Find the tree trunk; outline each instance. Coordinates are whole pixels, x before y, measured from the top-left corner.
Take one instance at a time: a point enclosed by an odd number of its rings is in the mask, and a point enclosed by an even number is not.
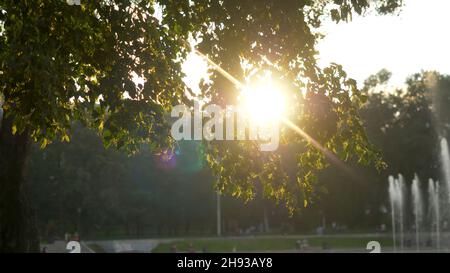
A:
[[[39,242],[34,214],[29,204],[24,176],[25,163],[29,144],[29,138],[27,133],[18,134],[12,135],[12,119],[3,117],[0,126],[0,252],[39,252]]]

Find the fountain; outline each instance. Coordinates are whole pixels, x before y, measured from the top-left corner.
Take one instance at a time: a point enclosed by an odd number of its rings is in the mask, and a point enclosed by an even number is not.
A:
[[[415,223],[416,250],[419,251],[420,249],[420,236],[421,226],[423,214],[423,205],[419,183],[420,183],[418,176],[415,174],[412,184],[411,191],[412,195]]]
[[[443,209],[442,213],[445,221],[448,221],[450,217],[449,209],[450,203],[450,157],[447,140],[443,137],[440,144],[441,152],[441,164],[442,172],[444,180],[444,186],[445,198],[441,204],[443,204],[442,209]]]
[[[392,229],[393,239],[394,251],[396,251],[396,242],[397,244],[396,235],[396,227],[395,214],[396,216],[395,209],[396,196],[395,187],[395,181],[393,176],[389,176],[388,181],[389,179],[389,191],[390,203],[391,211]]]
[[[446,228],[446,224],[450,219],[450,156],[447,139],[443,138],[440,143],[440,152],[442,175],[444,180],[442,184],[432,179],[428,180],[428,196],[427,203],[424,203],[419,177],[415,173],[410,190],[412,205],[406,204],[406,200],[410,200],[406,195],[406,184],[402,175],[400,173],[397,178],[389,175],[389,193],[391,209],[392,231],[393,235],[394,251],[396,251],[399,243],[401,251],[404,251],[405,235],[409,238],[415,237],[416,251],[420,251],[421,243],[424,238],[429,238],[426,245],[430,247],[433,244],[436,250],[441,250],[442,242],[446,237],[444,232]],[[413,226],[415,231],[413,234],[405,233],[405,225],[410,222],[404,218],[409,218],[406,209],[411,207],[414,222]],[[425,204],[428,208],[428,215],[425,215]],[[429,225],[426,225],[424,219],[429,219]],[[445,189],[441,192],[441,188]],[[448,252],[448,249],[443,250]]]
[[[396,249],[398,239],[397,238],[397,231],[396,227],[398,222],[400,242],[400,247],[403,251],[404,243],[404,214],[403,203],[404,205],[403,198],[404,188],[403,184],[404,184],[403,178],[400,174],[397,180],[392,176],[389,177],[389,190],[391,205],[392,224],[393,234],[394,249]],[[398,214],[398,221],[396,218]]]
[[[403,177],[400,173],[396,182],[396,190],[398,197],[398,203],[397,203],[399,215],[400,239],[400,248],[403,252],[404,246],[404,196],[404,186],[405,188],[404,179]]]
[[[447,195],[448,201],[450,198],[450,158],[447,140],[443,137],[440,144],[441,146],[441,161],[444,178],[445,184],[445,190]]]
[[[439,184],[437,181],[436,183],[431,179],[429,179],[428,191],[429,199],[429,205],[431,217],[431,223],[432,231],[431,231],[433,234],[433,228],[435,233],[436,247],[438,251],[440,248],[440,225],[439,198]]]

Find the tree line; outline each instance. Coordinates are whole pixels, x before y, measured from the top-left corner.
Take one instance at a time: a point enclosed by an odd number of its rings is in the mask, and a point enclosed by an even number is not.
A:
[[[79,123],[73,123],[72,128],[71,143],[55,142],[44,150],[34,145],[26,173],[38,220],[40,233],[44,236],[77,231],[87,237],[128,237],[214,235],[216,228],[216,190],[214,186],[217,179],[207,167],[203,143],[196,141],[180,141],[171,154],[156,154],[143,147],[139,153],[132,156],[112,148],[105,148],[97,134]],[[279,233],[312,232],[325,221],[329,231],[333,231],[333,223],[344,228],[374,230],[384,224],[389,227],[387,184],[387,175],[402,173],[409,179],[416,173],[425,180],[429,178],[440,179],[439,138],[447,136],[449,127],[450,77],[436,72],[420,72],[407,79],[405,89],[386,90],[390,72],[383,70],[365,80],[363,91],[368,100],[360,112],[368,137],[381,152],[387,168],[380,172],[373,168],[361,166],[355,161],[346,164],[353,174],[341,170],[341,166],[328,162],[330,166],[319,173],[318,180],[320,191],[308,206],[290,216],[283,204],[264,198],[262,185],[256,180],[256,196],[248,202],[229,196],[222,197],[223,226],[225,234],[234,235],[261,233]],[[295,163],[295,155],[304,148],[298,145],[285,144],[280,147],[280,152],[292,156],[284,163],[289,166]]]

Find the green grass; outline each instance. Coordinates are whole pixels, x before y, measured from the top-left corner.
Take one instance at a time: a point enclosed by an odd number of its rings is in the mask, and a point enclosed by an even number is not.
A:
[[[208,252],[231,252],[234,248],[238,251],[270,251],[295,250],[297,240],[304,239],[306,237],[293,237],[285,238],[281,237],[245,238],[235,238],[231,239],[223,238],[201,239],[188,239],[176,241],[172,243],[166,243],[158,245],[152,252],[170,252],[171,246],[175,244],[178,251],[189,251],[190,245],[197,251],[202,251],[205,247]],[[310,247],[315,248],[321,248],[324,243],[331,249],[341,249],[350,248],[365,249],[368,242],[374,240],[378,241],[384,247],[388,247],[392,246],[392,240],[388,237],[378,237],[338,236],[325,236],[321,237],[315,237],[307,238]]]

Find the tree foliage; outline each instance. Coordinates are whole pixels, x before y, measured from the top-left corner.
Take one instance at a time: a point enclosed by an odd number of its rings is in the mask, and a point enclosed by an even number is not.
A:
[[[255,2],[232,0],[223,1],[203,0],[82,1],[80,6],[69,6],[64,1],[46,0],[0,0],[0,6],[3,29],[0,36],[0,92],[4,94],[5,101],[3,107],[6,117],[13,120],[12,133],[27,133],[44,147],[56,137],[68,141],[71,121],[80,120],[98,131],[106,144],[136,150],[143,143],[149,143],[153,150],[170,146],[171,142],[166,116],[172,106],[186,100],[181,63],[189,49],[185,41],[191,36],[200,38],[199,49],[226,70],[241,80],[253,73],[267,69],[274,72],[275,80],[285,83],[291,105],[290,119],[325,147],[346,161],[354,159],[361,163],[375,162],[378,167],[383,166],[380,157],[368,141],[357,111],[365,101],[365,95],[359,91],[354,80],[348,78],[340,65],[332,64],[323,70],[317,66],[315,46],[319,35],[315,30],[324,18],[330,16],[335,22],[351,20],[352,14],[363,14],[373,2],[364,0],[339,0],[329,1],[289,0],[285,1],[263,0]],[[290,209],[306,205],[317,187],[316,173],[327,165],[324,154],[300,137],[284,127],[282,134],[285,143],[302,145],[304,149],[296,155],[296,167],[290,175],[285,170],[282,153],[263,154],[256,149],[256,143],[207,143],[206,154],[209,164],[218,180],[219,189],[247,199],[253,198],[255,179],[263,185],[264,195],[285,202]],[[217,73],[213,73],[211,83],[203,86],[201,95],[211,97],[213,102],[221,104],[234,102],[233,86]],[[401,5],[401,0],[383,0],[375,2],[375,8],[381,13],[392,12]],[[254,67],[248,71],[241,68],[243,59]],[[138,84],[132,79],[137,76],[143,80],[143,84]],[[160,11],[162,16],[155,15]]]
[[[366,165],[372,161],[379,169],[384,166],[378,153],[368,141],[358,114],[358,110],[366,100],[366,96],[357,89],[356,82],[348,77],[340,65],[334,63],[323,69],[319,68],[316,62],[317,53],[315,49],[318,38],[315,28],[321,25],[321,18],[329,16],[335,21],[349,20],[354,13],[361,14],[370,6],[367,1],[260,1],[257,6],[249,2],[235,1],[225,1],[220,4],[212,0],[205,10],[208,23],[201,32],[200,51],[208,53],[210,58],[241,81],[265,70],[272,70],[275,80],[284,84],[291,107],[289,115],[289,119],[329,150],[344,161],[355,160]],[[207,160],[218,180],[218,189],[246,199],[254,198],[255,181],[263,183],[264,195],[286,203],[291,212],[296,208],[307,205],[319,188],[316,173],[326,167],[328,162],[320,150],[300,136],[285,128],[281,131],[284,143],[290,145],[299,145],[305,147],[296,156],[295,170],[287,171],[285,156],[281,153],[276,152],[269,154],[258,151],[256,143],[240,142],[231,143],[215,142],[207,143]],[[215,71],[212,76],[212,83],[203,86],[203,95],[220,105],[235,103],[235,86]],[[387,12],[387,2],[379,3],[380,13]],[[241,64],[244,60],[250,69],[243,68]]]

